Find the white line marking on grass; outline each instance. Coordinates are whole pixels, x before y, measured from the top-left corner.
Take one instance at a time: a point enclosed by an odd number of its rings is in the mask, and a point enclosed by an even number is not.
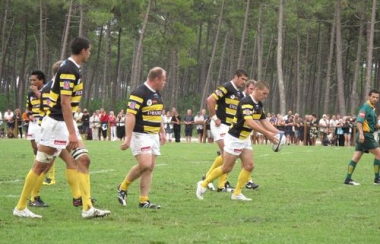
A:
[[[91,171],[90,174],[93,174],[104,173],[116,171],[113,169],[109,169],[107,170],[103,170],[95,171]]]
[[[167,164],[156,164],[156,166],[165,166],[169,164]]]
[[[22,181],[18,179],[14,180],[4,181],[0,181],[0,184],[6,183],[4,184],[9,183],[16,183]]]
[[[5,197],[10,198],[18,198],[21,196],[17,195],[5,195]]]

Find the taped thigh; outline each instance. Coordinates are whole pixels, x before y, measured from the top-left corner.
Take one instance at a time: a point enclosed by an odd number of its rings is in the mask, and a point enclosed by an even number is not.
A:
[[[88,155],[88,150],[85,148],[78,148],[74,150],[71,153],[71,154],[75,160],[78,160],[81,156],[86,155]]]

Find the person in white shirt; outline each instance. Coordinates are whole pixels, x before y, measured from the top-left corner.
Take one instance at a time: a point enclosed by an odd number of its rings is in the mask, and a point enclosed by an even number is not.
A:
[[[198,112],[196,116],[194,118],[194,124],[196,124],[196,126],[198,137],[198,142],[201,143],[202,143],[202,140],[204,132],[204,123],[205,119],[201,112]]]

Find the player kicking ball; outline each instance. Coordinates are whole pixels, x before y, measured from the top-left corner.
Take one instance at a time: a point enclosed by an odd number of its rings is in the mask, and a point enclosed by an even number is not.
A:
[[[263,102],[269,94],[269,85],[263,81],[257,81],[251,94],[240,100],[232,126],[225,137],[224,142],[224,160],[222,165],[214,169],[203,181],[199,181],[197,185],[196,195],[198,199],[203,200],[203,196],[206,191],[208,184],[222,175],[230,172],[233,168],[237,158],[241,159],[242,169],[238,177],[236,188],[231,197],[232,200],[251,201],[252,199],[245,197],[241,192],[248,180],[254,167],[252,145],[250,138],[251,131],[254,130],[263,134],[273,143],[278,143],[278,140],[276,136],[279,132],[273,125],[266,120],[266,116],[263,107]]]

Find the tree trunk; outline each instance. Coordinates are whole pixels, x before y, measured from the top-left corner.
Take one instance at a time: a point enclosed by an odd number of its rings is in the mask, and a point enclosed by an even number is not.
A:
[[[371,88],[372,82],[372,61],[373,49],[374,31],[374,27],[376,15],[376,4],[377,0],[373,0],[372,10],[371,19],[370,25],[368,27],[368,31],[367,38],[368,36],[367,43],[367,66],[366,64],[367,69],[366,76],[365,95],[369,95],[368,94]]]
[[[257,28],[257,32],[255,40],[257,44],[257,78],[255,79],[260,80],[264,79],[263,78],[263,71],[262,73],[263,65],[263,49],[264,51],[263,42],[262,23],[262,13],[263,5],[261,2],[259,9],[258,24]]]
[[[326,80],[324,96],[324,100],[323,113],[327,113],[331,112],[330,103],[331,78],[332,72],[333,59],[334,49],[334,45],[336,26],[336,14],[334,14],[334,18],[332,22],[331,28],[330,39],[329,44],[330,42],[329,53],[327,63],[327,67]]]
[[[342,27],[341,22],[341,0],[337,0],[336,9],[336,53],[337,73],[338,99],[339,113],[342,115],[346,114],[345,100],[344,87],[343,69],[342,62],[342,57],[343,53],[342,46],[342,36],[341,31]]]
[[[279,14],[278,31],[278,35],[277,56],[277,68],[278,78],[279,98],[280,112],[281,114],[285,114],[285,107],[286,103],[283,76],[282,61],[283,43],[282,45],[283,37],[283,0],[279,0]]]
[[[366,11],[367,7],[366,4],[363,4],[363,7],[361,11],[360,18],[360,24],[358,36],[358,40],[356,57],[354,73],[353,81],[352,86],[351,101],[350,114],[354,114],[356,109],[359,104],[359,96],[357,91],[357,87],[360,70],[361,63],[362,57],[362,51],[363,37],[365,22],[366,15]]]
[[[70,27],[71,17],[72,14],[73,0],[70,1],[69,11],[67,15],[66,23],[63,37],[62,44],[62,50],[61,54],[60,59],[63,60],[66,58],[66,50],[68,39]]]
[[[141,29],[140,36],[134,58],[132,67],[131,84],[130,89],[133,91],[140,82],[141,76],[142,59],[143,47],[143,41],[145,37],[146,29],[148,23],[151,5],[151,0],[149,0],[145,15],[143,24]]]
[[[206,80],[203,91],[202,96],[200,109],[204,108],[205,107],[206,95],[209,91],[209,86],[211,78],[211,73],[215,56],[216,48],[219,36],[220,29],[221,27],[223,14],[224,8],[224,3],[225,1],[223,0],[222,3],[219,18],[216,36],[215,36],[212,54],[210,61],[209,67],[207,75]]]
[[[240,47],[239,51],[239,55],[237,64],[237,68],[239,68],[239,69],[243,67],[244,63],[243,61],[245,57],[245,55],[242,55],[245,53],[244,50],[245,39],[247,30],[247,25],[249,16],[250,4],[250,0],[247,0],[246,10],[245,15],[243,29],[242,34]]]

